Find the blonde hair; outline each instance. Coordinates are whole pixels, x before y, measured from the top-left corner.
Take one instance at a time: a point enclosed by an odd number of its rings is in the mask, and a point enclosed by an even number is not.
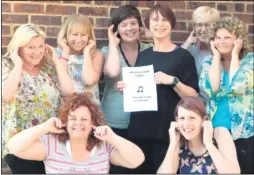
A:
[[[60,46],[60,43],[62,39],[66,39],[67,41],[67,36],[70,34],[71,30],[72,29],[74,25],[78,25],[82,27],[83,27],[84,31],[88,36],[88,40],[92,39],[95,43],[96,41],[96,39],[92,25],[88,17],[87,17],[83,15],[77,14],[72,14],[74,15],[70,15],[65,21],[61,27],[60,32],[59,32],[57,40],[58,46]]]
[[[220,12],[216,9],[211,7],[205,6],[201,6],[194,10],[194,11],[192,15],[192,20],[193,24],[198,23],[208,23],[213,22],[211,23],[215,22],[220,19]]]
[[[237,38],[241,38],[243,40],[243,44],[242,48],[240,52],[239,58],[242,59],[242,57],[246,55],[250,50],[248,38],[248,33],[245,25],[242,21],[235,17],[225,17],[216,22],[212,29],[210,36],[210,40],[214,40],[214,36],[215,37],[218,30],[221,29],[225,29],[229,31],[230,33],[235,34]]]
[[[41,36],[44,40],[46,37],[46,35],[42,29],[37,25],[29,23],[25,24],[24,24],[17,28],[12,38],[7,47],[7,51],[4,57],[9,57],[12,50],[22,47],[29,43],[30,41],[33,37],[37,37]]]

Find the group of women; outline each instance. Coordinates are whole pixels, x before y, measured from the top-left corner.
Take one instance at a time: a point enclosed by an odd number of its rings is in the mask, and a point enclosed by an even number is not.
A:
[[[193,11],[193,30],[184,44],[179,46],[171,42],[171,33],[176,25],[176,18],[170,6],[158,4],[148,10],[147,15],[143,22],[137,8],[131,5],[125,5],[118,8],[111,14],[111,22],[108,32],[109,44],[100,51],[96,49],[96,41],[93,28],[87,16],[81,15],[72,15],[62,24],[57,40],[59,48],[55,48],[45,43],[46,34],[35,24],[24,24],[16,30],[8,46],[7,52],[2,59],[2,73],[3,114],[2,123],[3,133],[2,144],[3,156],[14,174],[65,173],[109,173],[113,174],[166,173],[193,173],[197,174],[224,173],[253,173],[253,124],[254,119],[253,108],[253,54],[249,49],[245,25],[239,19],[228,17],[220,18],[220,13],[214,8],[202,6]],[[124,112],[122,91],[128,86],[122,79],[122,67],[135,67],[153,65],[157,91],[158,111]],[[105,85],[103,97],[101,101],[99,97],[98,82],[102,73],[104,73]],[[152,39],[153,43],[144,43],[140,41],[144,36]]]

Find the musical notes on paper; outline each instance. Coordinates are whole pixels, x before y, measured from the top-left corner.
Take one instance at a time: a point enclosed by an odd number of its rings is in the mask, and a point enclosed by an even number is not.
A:
[[[143,86],[138,86],[137,94],[138,93],[144,92],[143,91]]]

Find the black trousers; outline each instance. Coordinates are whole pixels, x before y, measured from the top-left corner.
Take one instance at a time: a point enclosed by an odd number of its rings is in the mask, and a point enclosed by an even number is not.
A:
[[[118,166],[112,165],[111,163],[110,168],[109,174],[132,174],[132,171],[134,170]],[[128,131],[129,130],[125,129],[112,128],[112,129],[114,132],[115,133],[120,136],[128,140],[131,140],[128,137]]]
[[[135,169],[133,169],[131,173],[134,174],[156,174],[157,171],[164,159],[168,149],[169,143],[170,142],[166,140],[150,139],[132,139],[131,141],[141,148],[145,155],[145,160],[140,166]]]
[[[12,174],[46,174],[44,165],[43,161],[35,161],[27,160],[19,158],[12,154],[7,154],[4,159],[10,168],[12,172]]]
[[[236,148],[237,152],[238,159],[240,166],[241,170],[241,174],[254,174],[253,162],[254,146],[253,141],[254,143],[254,136],[253,136],[246,139],[238,139],[234,141],[235,143]]]

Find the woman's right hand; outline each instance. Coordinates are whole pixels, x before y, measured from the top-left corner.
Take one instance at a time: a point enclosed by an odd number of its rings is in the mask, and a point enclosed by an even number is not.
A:
[[[63,124],[60,119],[56,117],[53,117],[49,119],[44,123],[44,126],[47,131],[47,132],[59,134],[65,132],[65,130],[61,128],[66,127],[66,124]]]
[[[124,89],[125,87],[126,89],[126,84],[122,81],[118,81],[117,84],[117,88],[120,93],[122,93]]]
[[[175,121],[171,122],[169,130],[170,144],[173,144],[177,145],[180,141],[180,133],[177,122],[173,122]]]
[[[108,34],[109,42],[112,43],[114,43],[117,47],[119,45],[120,41],[121,40],[117,37],[118,33],[117,30],[114,34],[113,31],[114,25],[111,25],[108,30]]]
[[[17,48],[13,49],[10,53],[10,57],[15,66],[22,66],[23,64],[23,62],[21,58],[18,53],[19,49],[20,48]]]
[[[70,48],[67,43],[67,40],[66,39],[62,39],[59,44],[60,46],[60,47],[64,53],[69,54],[70,50]]]
[[[221,59],[219,58],[221,58],[221,54],[220,53],[215,46],[214,41],[211,41],[210,43],[212,52],[214,57]]]

